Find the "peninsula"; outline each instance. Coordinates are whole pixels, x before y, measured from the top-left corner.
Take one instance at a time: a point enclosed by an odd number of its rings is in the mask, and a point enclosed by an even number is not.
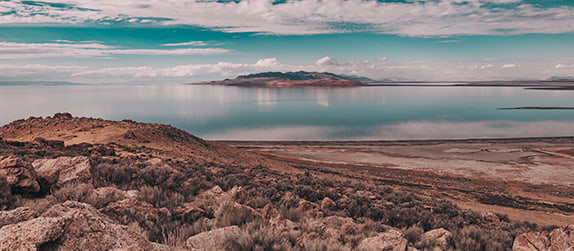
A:
[[[227,79],[219,81],[211,81],[192,83],[192,84],[215,85],[239,86],[248,87],[268,87],[275,88],[298,87],[350,87],[361,86],[374,81],[368,78],[352,76],[338,75],[333,73],[323,72],[313,72],[300,71],[296,72],[266,72],[239,76],[234,79]]]

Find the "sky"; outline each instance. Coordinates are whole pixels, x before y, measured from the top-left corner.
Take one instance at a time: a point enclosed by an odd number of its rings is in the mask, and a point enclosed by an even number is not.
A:
[[[326,71],[340,74],[364,76],[379,80],[430,81],[509,80],[574,78],[574,0],[258,0],[78,0],[12,1],[0,0],[0,82],[33,82],[37,81],[85,83],[183,83],[231,78],[244,74],[268,71]]]

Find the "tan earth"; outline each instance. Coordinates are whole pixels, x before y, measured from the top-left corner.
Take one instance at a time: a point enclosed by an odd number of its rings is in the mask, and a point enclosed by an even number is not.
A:
[[[340,173],[389,179],[399,181],[406,187],[412,186],[415,190],[421,185],[428,186],[429,196],[433,196],[431,191],[447,194],[450,199],[461,207],[485,212],[490,211],[506,214],[517,220],[524,220],[544,225],[553,225],[574,224],[574,211],[556,210],[556,205],[574,206],[574,137],[559,138],[452,140],[402,141],[312,142],[221,142],[246,150],[259,153],[277,159],[335,170]],[[540,206],[531,205],[539,202]],[[499,204],[509,204],[504,207]]]

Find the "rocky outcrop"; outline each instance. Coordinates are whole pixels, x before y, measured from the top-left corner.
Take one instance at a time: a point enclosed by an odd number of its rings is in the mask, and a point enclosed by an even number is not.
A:
[[[7,211],[0,211],[0,227],[7,225],[13,224],[32,219],[37,216],[36,212],[30,208],[28,207],[20,207],[13,210]]]
[[[382,233],[381,232],[378,236],[367,238],[361,241],[357,249],[360,250],[369,250],[373,251],[378,250],[383,251],[403,251],[407,250],[407,246],[408,240],[405,239],[402,233],[397,230],[392,229],[386,232]]]
[[[87,250],[108,250],[112,249],[133,250],[161,250],[162,245],[155,245],[143,237],[140,233],[136,233],[130,230],[126,226],[114,224],[109,218],[101,214],[93,207],[87,204],[70,201],[64,203],[55,205],[39,217],[31,220],[5,226],[0,229],[0,249],[5,250],[35,250],[39,249],[52,250],[75,250],[81,248]]]
[[[513,251],[532,251],[536,250],[555,251],[574,250],[574,225],[568,225],[555,229],[550,232],[531,232],[520,235],[515,238],[513,245]]]
[[[229,250],[233,249],[229,245],[234,239],[238,239],[241,234],[241,230],[236,226],[230,226],[201,233],[193,236],[189,238],[186,242],[187,247],[193,250],[201,251],[204,250]]]
[[[91,183],[92,177],[90,170],[91,167],[89,158],[82,156],[75,157],[61,157],[54,159],[42,159],[34,161],[32,165],[38,176],[41,180],[52,186],[59,187],[65,184],[74,182]]]
[[[40,191],[40,186],[36,179],[36,174],[33,169],[31,165],[25,162],[21,159],[17,157],[11,156],[6,157],[0,157],[0,175],[5,177],[8,184],[13,192],[18,193],[36,193]]]

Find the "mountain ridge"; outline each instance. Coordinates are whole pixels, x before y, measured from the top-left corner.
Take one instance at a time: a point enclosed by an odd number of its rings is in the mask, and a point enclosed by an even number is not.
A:
[[[217,81],[210,81],[195,83],[191,84],[238,86],[243,87],[269,87],[274,88],[297,87],[347,87],[362,86],[368,83],[376,82],[371,79],[363,77],[342,75],[326,72],[308,72],[304,71],[292,72],[272,72],[270,71],[245,75],[241,75],[234,79],[228,79]]]

